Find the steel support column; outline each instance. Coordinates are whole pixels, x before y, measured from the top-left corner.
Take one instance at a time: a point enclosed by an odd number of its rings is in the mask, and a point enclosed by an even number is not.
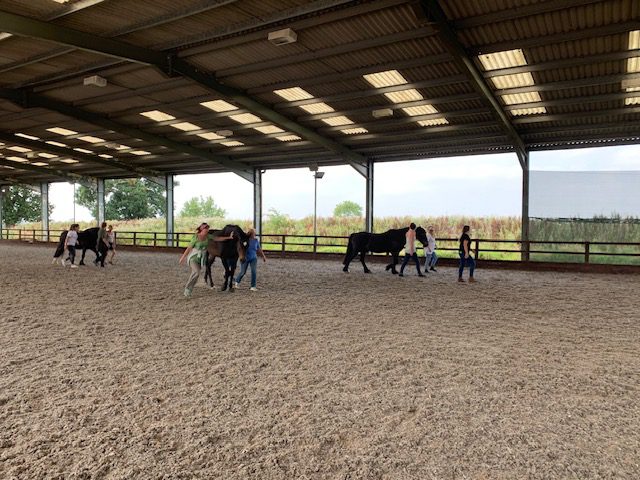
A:
[[[174,240],[173,242],[174,232],[175,207],[174,202],[174,179],[173,175],[167,174],[165,177],[166,203],[166,222],[167,242],[167,246],[174,246]]]
[[[262,171],[258,168],[254,168],[253,195],[253,221],[254,227],[258,236],[262,234]]]
[[[105,206],[105,180],[101,178],[97,178],[97,222],[100,226],[102,222],[106,221]]]
[[[42,235],[42,241],[49,241],[49,184],[45,182],[40,184],[41,204],[41,228],[43,232]]]
[[[4,219],[3,211],[4,201],[5,187],[1,185],[0,190],[0,239],[1,241],[4,237],[3,238]]]
[[[525,262],[529,261],[530,257],[529,230],[529,180],[530,172],[529,167],[530,165],[528,152],[524,157],[519,159],[522,166],[522,199],[521,230],[522,251],[521,256],[521,260]]]
[[[365,178],[366,184],[365,221],[365,230],[372,233],[374,227],[373,222],[374,208],[373,210],[374,190],[374,162],[371,160],[367,160],[367,174]]]

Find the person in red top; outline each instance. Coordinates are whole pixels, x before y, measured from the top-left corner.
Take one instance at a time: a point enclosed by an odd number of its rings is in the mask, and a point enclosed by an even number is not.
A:
[[[413,259],[416,265],[417,271],[419,277],[424,277],[425,275],[421,273],[420,267],[420,263],[416,252],[416,248],[415,244],[416,240],[416,225],[412,222],[409,227],[409,229],[406,234],[405,252],[405,256],[400,270],[399,276],[402,277],[404,276],[403,272],[405,267],[411,258]]]

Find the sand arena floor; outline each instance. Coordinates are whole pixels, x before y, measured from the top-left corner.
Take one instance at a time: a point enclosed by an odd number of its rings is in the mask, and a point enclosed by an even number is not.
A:
[[[640,276],[478,270],[476,285],[457,284],[455,270],[446,267],[424,279],[393,277],[375,263],[369,276],[357,264],[345,275],[337,262],[271,259],[259,265],[259,292],[249,292],[248,277],[234,294],[197,288],[189,301],[181,296],[188,269],[177,265],[179,254],[119,252],[117,264],[101,270],[92,265],[74,270],[50,265],[53,248],[0,243],[0,479],[640,479]]]

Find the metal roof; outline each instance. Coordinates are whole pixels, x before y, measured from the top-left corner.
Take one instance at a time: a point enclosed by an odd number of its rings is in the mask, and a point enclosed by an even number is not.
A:
[[[70,0],[62,4],[52,0],[0,0],[0,35],[0,183],[30,183],[82,179],[232,171],[250,180],[254,169],[350,164],[362,172],[366,162],[513,152],[522,157],[527,151],[640,143],[640,3],[636,0],[425,0],[417,1],[277,0]],[[268,40],[268,33],[290,27],[298,36],[295,42],[276,46]],[[217,112],[200,104],[223,99],[236,109]],[[83,78],[97,75],[107,80],[105,87],[83,84]],[[140,114],[156,110],[170,116],[158,121]],[[294,88],[299,96],[288,99],[274,92]],[[391,109],[392,116],[374,117],[373,111]],[[376,81],[376,73],[389,72]]]

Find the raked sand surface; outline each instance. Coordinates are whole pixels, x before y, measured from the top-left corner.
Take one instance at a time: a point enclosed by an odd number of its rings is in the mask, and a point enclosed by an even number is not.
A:
[[[374,273],[366,276],[357,262],[346,275],[337,261],[284,260],[273,257],[258,265],[258,292],[249,292],[248,275],[234,294],[197,287],[191,300],[181,296],[188,269],[178,265],[179,253],[118,252],[117,264],[100,270],[92,265],[73,270],[50,264],[53,248],[0,242],[0,479],[512,479],[640,479],[640,275],[521,272],[478,269],[478,284],[457,284],[454,268],[443,268],[421,280],[411,267],[405,279],[390,275],[380,264],[369,264]],[[221,268],[218,262],[213,273],[220,284]]]

